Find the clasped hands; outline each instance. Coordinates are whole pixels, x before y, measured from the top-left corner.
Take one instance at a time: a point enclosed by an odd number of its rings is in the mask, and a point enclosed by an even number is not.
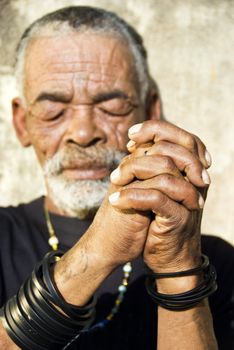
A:
[[[142,249],[144,260],[148,267],[155,271],[173,271],[191,268],[200,263],[200,225],[202,210],[210,180],[207,170],[211,164],[211,158],[205,146],[199,138],[165,121],[147,121],[141,124],[137,124],[129,129],[129,136],[130,140],[127,146],[130,154],[124,158],[118,168],[111,173],[111,182],[115,185],[111,188],[112,194],[109,194],[109,201],[113,207],[126,215],[132,215],[133,228],[142,232],[142,236],[138,238],[138,250]],[[136,223],[141,222],[140,216],[142,216],[142,227],[137,229]]]
[[[117,267],[142,255],[147,266],[155,272],[172,272],[181,271],[196,267],[201,264],[200,233],[200,223],[202,210],[210,180],[206,169],[211,165],[211,158],[204,145],[197,137],[167,122],[150,120],[143,123],[134,125],[129,131],[130,140],[128,144],[129,155],[124,158],[117,169],[112,172],[109,190],[88,229],[77,243],[56,263],[54,277],[58,288],[67,302],[77,305],[84,305],[90,298],[110,273],[114,271]],[[191,276],[182,278],[157,280],[157,287],[159,292],[176,294],[194,288],[199,282],[199,276]],[[80,289],[81,282],[83,287]]]

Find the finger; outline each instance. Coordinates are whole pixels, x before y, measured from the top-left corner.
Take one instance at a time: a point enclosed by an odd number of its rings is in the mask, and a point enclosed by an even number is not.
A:
[[[173,200],[181,204],[189,210],[198,210],[204,207],[204,199],[200,193],[192,184],[187,181],[182,177],[177,177],[167,174],[162,174],[153,178],[142,181],[135,181],[124,187],[124,189],[135,189],[136,191],[139,189],[145,189],[149,191],[153,190],[157,190],[163,193]]]
[[[152,154],[168,156],[168,157],[172,158],[179,170],[184,173],[190,182],[196,186],[203,187],[209,185],[211,182],[210,177],[207,171],[202,164],[197,156],[189,151],[183,147],[166,141],[160,141],[150,147],[144,144],[140,146],[135,149],[132,154],[137,157],[145,155],[152,155]]]
[[[142,144],[137,144],[135,141],[131,140],[127,143],[126,147],[127,147],[129,152],[132,153],[134,152],[134,154],[136,153],[138,155],[143,155],[145,151],[151,147],[154,143],[155,142],[149,142]]]
[[[157,155],[149,155],[141,157],[128,157],[125,161],[121,163],[119,167],[112,172],[110,176],[112,183],[119,185],[126,185],[136,179],[142,180],[149,179],[158,175],[166,173],[178,177],[182,176],[180,172],[171,158],[165,156]]]
[[[120,192],[116,192],[112,194],[109,198],[110,203],[114,206],[119,209],[125,210],[130,208],[139,211],[151,211],[158,215],[162,217],[168,218],[174,217],[183,206],[179,203],[175,202],[163,193],[158,190],[152,189],[150,191],[146,189],[125,189]],[[181,210],[185,211],[185,208]]]
[[[206,147],[200,139],[195,135],[194,136],[197,143],[198,154],[200,159],[205,158],[202,163],[205,164],[205,161],[207,165],[204,166],[207,168],[209,168],[212,164],[212,159],[210,154],[206,148]]]
[[[182,146],[189,150],[191,152],[198,155],[204,167],[209,167],[210,165],[206,158],[206,147],[199,138],[176,126],[163,120],[157,121],[150,120],[140,124],[136,124],[129,129],[129,138],[136,143],[129,148],[131,152],[139,144],[151,142],[155,143],[162,140],[168,141]]]
[[[161,155],[169,157],[172,159],[178,169],[185,174],[189,181],[196,186],[201,187],[208,186],[211,182],[210,177],[207,171],[202,164],[200,160],[196,155],[192,153],[182,146],[165,141],[159,141],[146,151],[147,156],[155,154],[156,155]]]
[[[149,142],[145,144],[137,144],[135,141],[131,140],[127,143],[127,147],[130,154],[134,154],[136,156],[142,156],[146,154],[147,152],[154,144],[153,142]],[[204,156],[206,160],[206,162],[205,168],[209,168],[212,164],[212,159],[210,154],[203,143],[202,142],[198,137],[194,135],[195,138],[197,143],[198,157],[199,159],[203,157]],[[204,160],[202,163],[203,165],[205,162]]]

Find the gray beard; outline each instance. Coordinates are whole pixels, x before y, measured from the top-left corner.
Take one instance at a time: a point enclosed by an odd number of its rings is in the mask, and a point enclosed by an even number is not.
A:
[[[58,152],[51,158],[47,160],[43,168],[43,170],[51,199],[58,208],[71,217],[77,217],[81,219],[92,217],[100,206],[107,192],[110,183],[109,176],[102,179],[92,180],[88,179],[74,180],[69,179],[64,176],[63,171],[68,165],[80,163],[92,166],[98,165],[107,167],[111,171],[117,167],[121,160],[127,153],[110,149],[105,149],[97,146],[93,146],[86,149],[67,147]]]

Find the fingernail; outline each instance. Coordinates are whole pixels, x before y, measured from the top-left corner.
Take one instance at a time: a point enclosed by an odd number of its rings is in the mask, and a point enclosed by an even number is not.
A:
[[[131,140],[127,143],[126,147],[128,148],[132,148],[131,147],[135,146],[136,142],[132,140]]]
[[[113,181],[119,178],[120,176],[120,171],[119,167],[117,168],[113,171],[112,172],[110,175],[111,182],[112,181]]]
[[[118,201],[120,194],[120,192],[116,192],[112,193],[109,197],[109,202],[112,204]]]
[[[204,206],[204,200],[201,194],[199,192],[199,196],[198,203],[200,208],[202,209]]]
[[[135,134],[135,133],[139,132],[143,124],[141,123],[137,124],[136,124],[131,127],[128,132],[129,135]]]
[[[205,158],[207,162],[208,166],[211,166],[212,162],[212,159],[210,153],[206,150],[205,154]]]
[[[207,171],[205,170],[207,169],[203,169],[202,172],[202,178],[204,183],[208,185],[211,183],[211,180],[209,175]]]

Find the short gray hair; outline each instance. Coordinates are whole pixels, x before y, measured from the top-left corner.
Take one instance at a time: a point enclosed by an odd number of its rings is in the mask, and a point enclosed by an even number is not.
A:
[[[149,73],[147,61],[147,53],[144,47],[142,38],[141,37],[132,26],[112,12],[98,8],[83,6],[72,6],[57,10],[44,16],[37,20],[28,27],[23,34],[17,48],[15,71],[19,93],[24,100],[24,72],[26,51],[29,43],[32,38],[39,37],[44,33],[48,31],[56,34],[67,32],[84,32],[109,33],[114,35],[127,43],[135,61],[135,68],[137,73],[141,99],[144,104],[148,92],[152,83]]]

